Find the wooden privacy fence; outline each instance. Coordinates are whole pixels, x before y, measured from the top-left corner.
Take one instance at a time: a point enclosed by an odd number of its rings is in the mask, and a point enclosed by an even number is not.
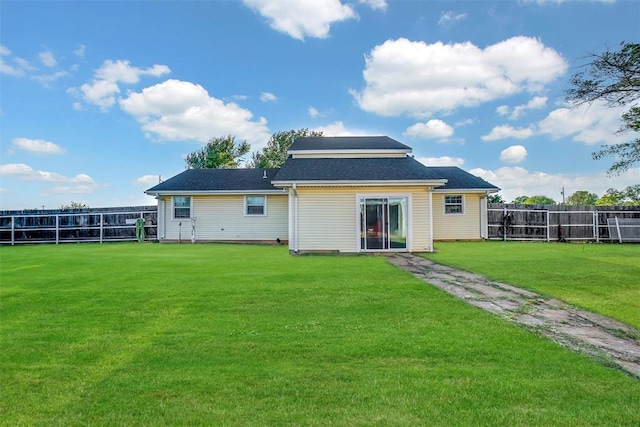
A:
[[[488,238],[494,240],[580,241],[593,241],[640,242],[640,206],[588,206],[488,204]]]
[[[157,206],[141,206],[136,207],[65,210],[11,211],[0,211],[0,244],[55,243],[99,242],[128,241],[137,240],[136,229],[136,221],[141,217],[144,221],[144,228],[145,240],[157,240]]]

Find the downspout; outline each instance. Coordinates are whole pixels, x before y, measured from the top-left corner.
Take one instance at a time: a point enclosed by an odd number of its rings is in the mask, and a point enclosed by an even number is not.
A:
[[[488,207],[487,203],[489,191],[485,192],[485,196],[480,199],[480,235],[481,239],[486,240],[488,237]]]
[[[433,188],[429,186],[428,192],[429,214],[429,250],[430,252],[434,252],[433,240],[433,198],[432,196],[433,192]]]
[[[158,201],[157,214],[157,237],[159,241],[165,240],[165,233],[166,227],[165,220],[166,214],[165,210],[166,208],[165,204],[165,200],[159,196],[155,196]]]
[[[294,231],[293,252],[298,253],[299,242],[298,235],[298,226],[299,228],[298,219],[298,196],[296,183],[292,184],[294,199],[294,213],[293,217],[294,223]]]

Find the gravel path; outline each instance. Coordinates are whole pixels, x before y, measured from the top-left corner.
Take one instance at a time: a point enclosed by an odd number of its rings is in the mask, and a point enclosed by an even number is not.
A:
[[[640,378],[640,331],[615,320],[571,306],[559,300],[545,297],[529,291],[506,284],[493,281],[478,275],[438,264],[424,258],[407,253],[400,253],[387,257],[391,263],[414,274],[425,281],[478,307],[536,331],[567,347],[587,354],[603,363],[616,365],[636,378]]]

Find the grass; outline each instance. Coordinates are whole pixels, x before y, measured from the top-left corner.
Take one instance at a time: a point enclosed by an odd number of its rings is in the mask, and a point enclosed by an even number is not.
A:
[[[551,243],[497,242],[436,242],[436,253],[424,255],[434,261],[481,274],[496,280],[512,284],[547,295],[555,297],[569,303],[616,319],[640,329],[640,245],[598,244],[582,244],[578,243],[566,244]]]
[[[67,245],[0,247],[0,425],[294,425],[640,425],[640,381],[541,338],[429,286],[387,263],[383,257],[351,256],[289,256],[286,248],[233,245],[71,244]]]

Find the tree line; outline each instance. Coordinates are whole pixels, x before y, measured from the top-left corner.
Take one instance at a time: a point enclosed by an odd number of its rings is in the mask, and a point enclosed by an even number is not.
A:
[[[640,206],[640,184],[629,186],[622,190],[618,190],[614,188],[610,188],[601,196],[585,190],[579,190],[568,196],[564,202],[558,203],[550,197],[543,195],[526,196],[526,195],[517,197],[509,203],[515,204],[532,205],[554,205],[559,204],[585,206]],[[507,203],[500,194],[490,195],[488,199],[489,203]]]
[[[185,159],[187,168],[199,169],[208,168],[221,168],[225,169],[238,168],[280,168],[287,157],[287,150],[296,138],[303,137],[316,137],[323,136],[323,132],[311,131],[306,128],[302,129],[276,132],[270,138],[264,148],[251,154],[249,160],[244,160],[252,148],[246,140],[236,140],[236,136],[232,135],[211,138],[205,146],[188,155]]]

